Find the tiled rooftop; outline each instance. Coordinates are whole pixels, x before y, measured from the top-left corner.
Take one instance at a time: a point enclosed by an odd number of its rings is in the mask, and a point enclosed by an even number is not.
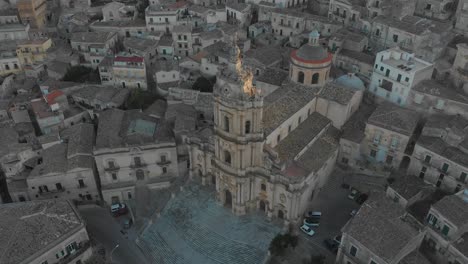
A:
[[[451,146],[445,142],[439,137],[424,136],[420,136],[417,142],[417,144],[447,159],[466,167],[468,167],[468,154],[464,152],[459,148]]]
[[[298,154],[313,140],[322,132],[328,127],[331,122],[329,119],[316,112],[314,112],[295,129],[289,133],[287,137],[280,141],[280,143],[273,149],[278,153],[279,157],[282,161],[286,161],[290,160],[295,159]]]
[[[391,262],[398,253],[404,248],[420,233],[423,227],[414,219],[410,217],[402,207],[388,198],[382,193],[372,193],[367,201],[361,207],[357,214],[352,218],[348,222],[343,229],[343,232],[355,239],[366,248],[387,262]]]
[[[348,88],[336,83],[327,83],[320,91],[318,95],[321,98],[327,99],[327,100],[336,102],[343,105],[347,105],[351,100],[354,95],[357,91],[354,90],[350,88]]]
[[[425,191],[432,190],[432,185],[424,182],[425,181],[421,179],[412,175],[400,174],[402,175],[391,175],[396,179],[389,187],[396,191],[399,195],[408,200],[414,197],[420,192]]]
[[[103,44],[116,35],[116,33],[114,32],[77,32],[72,35],[71,42],[93,43],[99,44]]]
[[[18,203],[13,203],[0,205],[0,223],[0,263],[5,264],[15,264],[20,263],[35,254],[40,254],[53,244],[66,238],[68,233],[82,225],[81,221],[69,201],[55,199],[53,200],[24,202]]]
[[[320,88],[312,87],[308,87],[288,81],[286,81],[282,86],[264,98],[264,105],[265,103],[263,123],[265,131],[265,135],[268,135],[280,125],[307,104],[313,100]]]
[[[377,107],[377,108],[369,118],[367,123],[405,135],[411,136],[414,131],[419,120],[418,114],[413,111],[403,108],[397,106],[389,103],[385,103]]]
[[[438,97],[444,98],[458,102],[465,103],[463,104],[468,104],[468,97],[461,91],[457,91],[453,88],[449,87],[448,83],[440,83],[435,80],[431,79],[429,80],[424,80],[420,82],[411,89],[413,89],[418,92]]]
[[[272,68],[267,68],[266,70],[262,72],[259,76],[256,77],[256,81],[262,82],[278,86],[280,86],[288,76],[288,72],[280,69]]]
[[[468,202],[464,201],[463,198],[457,195],[448,195],[443,198],[432,206],[435,209],[448,220],[459,228],[466,227],[468,224]]]
[[[94,128],[93,124],[83,123],[75,125],[60,132],[60,137],[65,143],[56,144],[44,150],[41,155],[43,160],[41,164],[34,167],[29,176],[31,178],[36,177],[40,177],[44,175],[56,173],[63,173],[76,168],[82,168],[93,169],[93,160],[92,153],[94,141]]]

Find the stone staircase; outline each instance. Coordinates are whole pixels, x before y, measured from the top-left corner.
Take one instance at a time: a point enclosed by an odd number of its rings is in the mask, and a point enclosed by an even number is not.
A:
[[[138,242],[138,244],[142,250],[151,261],[151,263],[176,264],[182,264],[186,263],[183,258],[174,251],[167,243],[164,239],[159,232],[153,229],[149,229]]]

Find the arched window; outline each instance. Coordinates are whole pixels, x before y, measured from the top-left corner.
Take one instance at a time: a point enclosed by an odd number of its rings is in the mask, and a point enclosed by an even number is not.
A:
[[[231,155],[229,151],[224,151],[224,161],[229,164],[231,164]]]
[[[302,83],[304,83],[304,73],[301,71],[299,71],[298,74],[297,82]]]
[[[245,124],[245,134],[249,134],[251,130],[251,123],[250,121],[246,121]]]
[[[317,84],[319,80],[319,73],[316,73],[312,75],[312,84]]]
[[[225,116],[224,119],[224,130],[227,132],[229,132],[230,128],[229,123],[229,117]]]

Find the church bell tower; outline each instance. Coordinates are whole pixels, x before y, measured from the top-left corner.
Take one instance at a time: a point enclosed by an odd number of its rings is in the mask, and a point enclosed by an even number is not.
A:
[[[249,209],[255,207],[253,190],[254,182],[253,172],[263,167],[263,149],[264,139],[262,123],[263,107],[263,99],[260,93],[252,84],[253,77],[252,72],[242,67],[242,61],[239,48],[233,43],[230,48],[230,62],[217,74],[217,81],[214,88],[214,112],[215,134],[215,162],[213,170],[216,178],[217,199],[228,207],[232,208],[233,213],[240,215],[245,214]]]

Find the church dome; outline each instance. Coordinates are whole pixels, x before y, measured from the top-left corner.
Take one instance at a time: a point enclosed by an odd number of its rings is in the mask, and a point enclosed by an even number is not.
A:
[[[295,54],[296,57],[301,60],[312,61],[321,61],[327,59],[329,55],[327,51],[322,47],[318,46],[314,46],[308,43],[299,48]]]
[[[331,62],[333,56],[325,49],[320,45],[319,40],[320,34],[315,30],[309,34],[309,42],[301,47],[297,50],[294,50],[291,54],[292,59],[302,63],[311,64],[320,64],[324,63]]]
[[[363,90],[365,89],[365,85],[363,81],[358,77],[354,74],[347,74],[342,76],[341,76],[335,80],[336,83],[343,86],[354,89],[359,90]]]

